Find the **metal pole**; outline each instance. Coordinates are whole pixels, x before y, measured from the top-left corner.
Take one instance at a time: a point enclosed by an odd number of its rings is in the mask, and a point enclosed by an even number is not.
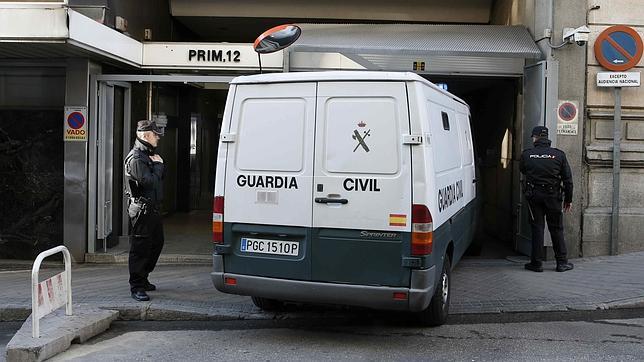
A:
[[[612,206],[611,236],[610,251],[611,255],[618,255],[619,251],[619,206],[620,184],[620,158],[621,136],[621,87],[614,87],[615,104],[614,113],[613,158],[613,183]]]
[[[65,271],[65,277],[66,299],[66,315],[71,316],[73,311],[72,308],[72,298],[71,275],[71,257],[69,251],[65,248],[61,249],[64,257]]]
[[[153,97],[153,86],[152,82],[148,82],[147,93],[147,115],[146,119],[151,120],[152,120],[152,115],[153,107],[152,103]]]

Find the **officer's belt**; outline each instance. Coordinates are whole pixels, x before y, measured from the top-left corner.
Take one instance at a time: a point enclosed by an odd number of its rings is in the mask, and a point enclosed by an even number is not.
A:
[[[555,184],[541,184],[535,183],[528,181],[527,184],[532,187],[538,187],[544,189],[555,189],[559,186]]]

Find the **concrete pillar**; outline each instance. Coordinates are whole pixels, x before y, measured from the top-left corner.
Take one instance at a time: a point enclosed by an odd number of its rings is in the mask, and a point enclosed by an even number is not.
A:
[[[84,262],[84,258],[87,248],[87,235],[88,221],[87,217],[88,189],[87,171],[88,167],[88,142],[65,142],[64,151],[65,156],[64,167],[64,216],[63,243],[69,250],[74,262]],[[87,107],[89,114],[89,80],[90,74],[100,72],[100,67],[95,66],[87,59],[69,58],[67,62],[65,100],[65,106],[80,106]],[[89,128],[92,120],[87,119]],[[94,222],[88,224],[93,226]]]
[[[568,250],[568,254],[571,258],[582,256],[582,247],[581,243],[582,235],[582,209],[585,202],[587,176],[585,170],[583,148],[585,115],[586,57],[586,49],[587,45],[581,46],[570,44],[553,51],[553,57],[559,61],[559,100],[577,100],[579,105],[578,114],[578,135],[557,135],[557,147],[565,152],[572,170],[574,186],[573,207],[572,213],[564,214],[564,232]],[[568,1],[554,1],[553,43],[558,44],[562,42],[563,27],[569,27],[576,28],[586,23],[586,0],[570,0]]]

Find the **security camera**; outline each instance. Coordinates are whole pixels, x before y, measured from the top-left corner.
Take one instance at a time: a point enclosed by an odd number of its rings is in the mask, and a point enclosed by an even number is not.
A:
[[[581,26],[577,28],[563,28],[563,41],[566,43],[575,43],[580,46],[584,45],[588,42],[590,30],[587,26]]]

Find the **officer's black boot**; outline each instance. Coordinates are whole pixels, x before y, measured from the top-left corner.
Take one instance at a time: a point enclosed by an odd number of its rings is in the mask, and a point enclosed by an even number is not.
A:
[[[144,287],[144,291],[146,292],[151,291],[155,291],[157,289],[155,285],[148,282],[147,282],[145,286]]]
[[[558,260],[556,268],[557,273],[558,272],[565,272],[573,269],[574,267],[574,265],[573,264],[566,261],[559,262]]]
[[[530,262],[531,263],[526,263],[524,266],[525,269],[535,272],[543,272],[543,268],[541,264]]]
[[[146,292],[142,290],[138,290],[140,291],[132,291],[131,296],[132,294],[132,298],[138,301],[149,301],[150,299]]]

